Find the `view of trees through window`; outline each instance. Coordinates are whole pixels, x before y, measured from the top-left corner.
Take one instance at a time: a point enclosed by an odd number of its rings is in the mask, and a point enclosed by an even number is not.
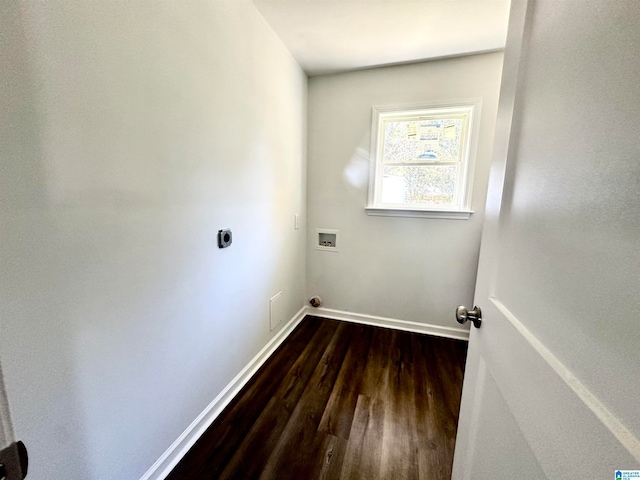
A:
[[[433,118],[404,121],[389,121],[384,124],[382,198],[383,203],[442,205],[451,205],[454,201],[455,191],[460,165],[462,149],[463,118]]]
[[[384,163],[397,163],[420,162],[426,160],[432,160],[446,162],[460,162],[461,151],[462,118],[436,119],[412,121],[385,122],[384,143]]]
[[[390,203],[444,205],[451,205],[454,201],[455,185],[457,177],[458,166],[446,166],[419,166],[385,167],[383,174],[383,203]]]

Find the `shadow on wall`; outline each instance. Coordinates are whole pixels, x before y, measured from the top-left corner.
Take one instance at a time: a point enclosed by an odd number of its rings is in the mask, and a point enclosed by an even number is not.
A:
[[[0,30],[3,65],[3,85],[0,89],[0,103],[3,107],[2,134],[0,138],[0,160],[2,167],[0,178],[0,227],[2,231],[0,305],[1,329],[0,348],[8,395],[12,410],[16,437],[26,443],[30,457],[29,478],[48,478],[48,471],[68,472],[67,478],[90,478],[85,446],[88,433],[70,412],[79,411],[81,407],[74,364],[74,325],[70,322],[72,305],[67,304],[64,279],[75,273],[62,254],[64,249],[50,209],[42,144],[42,113],[36,105],[41,86],[36,84],[37,77],[27,53],[33,38],[28,36],[20,2],[3,2],[0,17]],[[75,458],[72,472],[63,464],[69,458]],[[51,433],[46,438],[38,434],[43,431]]]

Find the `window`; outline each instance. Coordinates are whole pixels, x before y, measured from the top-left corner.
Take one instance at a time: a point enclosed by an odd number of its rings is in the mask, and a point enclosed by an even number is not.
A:
[[[376,160],[372,165],[367,213],[374,215],[418,216],[452,218],[469,218],[473,164],[473,152],[477,135],[477,122],[475,118],[479,113],[481,99],[475,99],[471,101],[401,108],[395,107],[374,107],[372,125],[372,154]]]

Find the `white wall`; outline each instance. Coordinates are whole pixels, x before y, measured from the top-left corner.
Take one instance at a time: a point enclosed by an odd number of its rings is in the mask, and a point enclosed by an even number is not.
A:
[[[0,233],[0,350],[17,436],[27,443],[31,456],[30,479],[138,479],[269,339],[268,299],[282,289],[289,319],[302,305],[305,264],[305,227],[293,230],[293,214],[305,212],[306,77],[253,7],[245,1],[174,1],[49,0],[40,2],[2,2],[1,12]],[[216,230],[232,227],[235,239],[230,249],[217,249]]]
[[[316,77],[309,80],[308,253],[307,295],[321,295],[327,308],[445,326],[455,326],[454,311],[458,304],[472,305],[482,221],[496,113],[502,63],[502,53],[480,55]],[[483,102],[472,207],[476,212],[469,221],[457,220],[366,216],[364,208],[367,202],[371,117],[371,106],[463,99],[482,96]],[[312,243],[316,228],[340,229],[340,252],[316,251]]]

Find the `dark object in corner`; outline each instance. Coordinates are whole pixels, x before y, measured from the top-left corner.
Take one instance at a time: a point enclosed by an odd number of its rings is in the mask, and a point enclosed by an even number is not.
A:
[[[12,444],[0,451],[0,479],[13,480],[22,480],[26,478],[28,467],[28,457],[26,447],[22,441],[17,442]]]
[[[310,304],[315,308],[320,307],[322,304],[322,300],[319,296],[315,295],[317,296],[313,296],[309,301]]]

